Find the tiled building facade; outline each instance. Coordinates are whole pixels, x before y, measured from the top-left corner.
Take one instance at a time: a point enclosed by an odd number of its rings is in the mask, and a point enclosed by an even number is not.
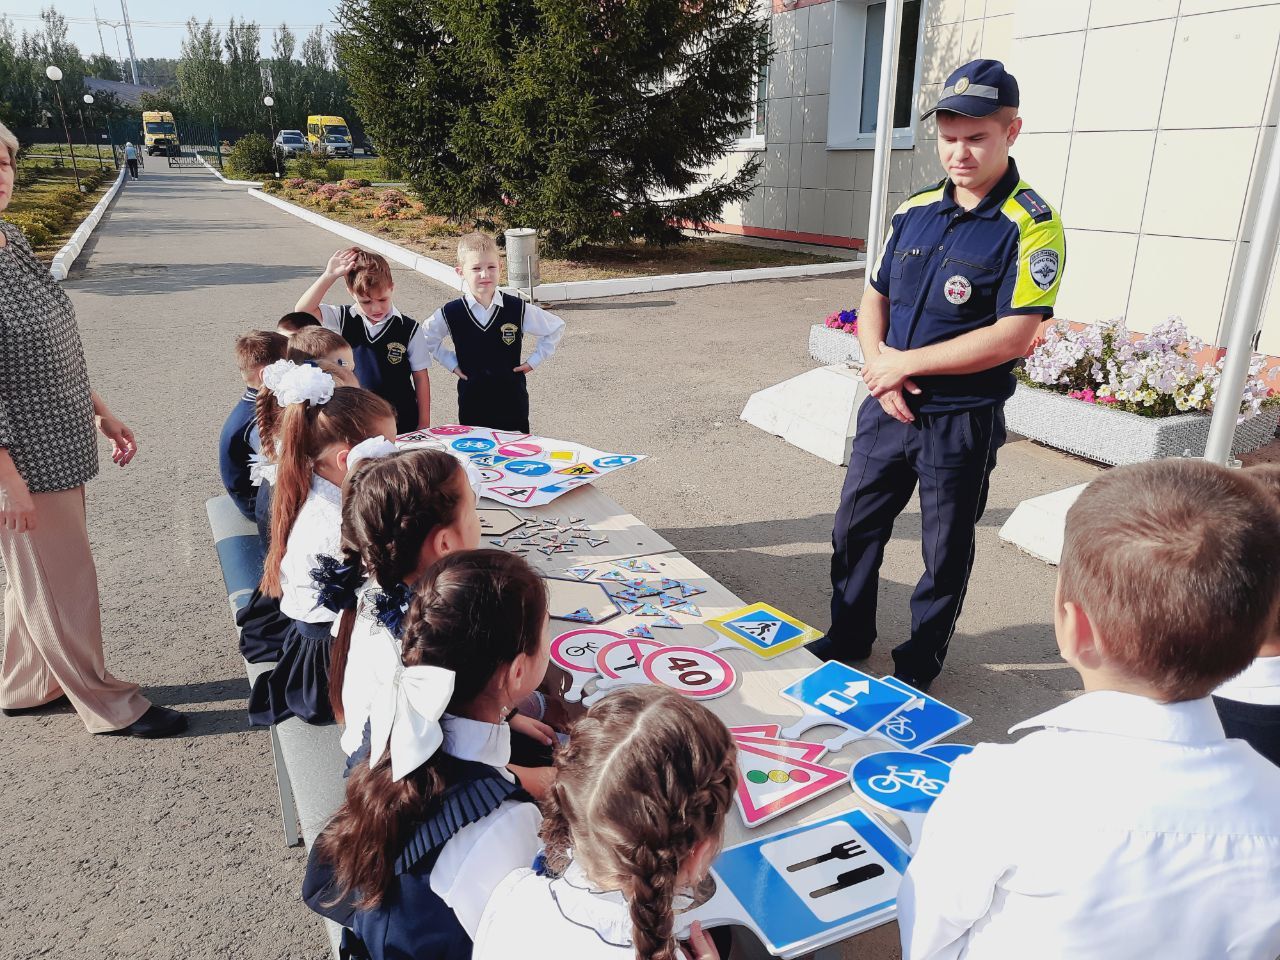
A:
[[[1238,240],[1246,234],[1246,191],[1260,152],[1280,38],[1280,0],[907,0],[900,86],[903,90],[890,171],[890,206],[943,176],[936,154],[936,126],[918,119],[952,68],[974,57],[1000,58],[1019,79],[1024,130],[1013,152],[1026,179],[1060,209],[1067,229],[1068,269],[1059,303],[1059,315],[1084,322],[1122,315],[1139,331],[1173,313],[1183,317],[1191,331],[1213,342],[1218,337]],[[884,4],[867,0],[775,0],[771,31],[775,52],[765,86],[763,120],[723,163],[732,171],[753,151],[764,151],[759,184],[748,203],[726,210],[724,230],[752,235],[861,247],[867,234],[880,33]],[[1280,355],[1280,292],[1275,275],[1259,348]]]

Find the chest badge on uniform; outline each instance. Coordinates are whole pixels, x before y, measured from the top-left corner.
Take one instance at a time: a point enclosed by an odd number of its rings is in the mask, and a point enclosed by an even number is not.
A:
[[[1029,259],[1030,274],[1038,286],[1043,290],[1049,290],[1058,276],[1060,265],[1059,253],[1052,249],[1041,249],[1032,253]]]
[[[403,360],[408,350],[404,344],[397,342],[392,342],[387,345],[386,350],[387,361],[392,364],[399,364]]]
[[[965,304],[972,296],[972,283],[967,277],[956,275],[949,278],[944,285],[944,295],[948,302],[957,305]]]
[[[509,346],[514,344],[518,331],[518,327],[514,324],[508,323],[501,326],[500,331],[503,343]]]

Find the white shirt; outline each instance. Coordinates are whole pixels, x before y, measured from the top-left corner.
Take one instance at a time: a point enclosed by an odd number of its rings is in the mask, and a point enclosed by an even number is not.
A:
[[[318,555],[341,557],[341,489],[317,474],[313,474],[310,491],[290,531],[280,570],[281,592],[280,611],[294,620],[312,623],[325,623],[333,621],[336,615],[328,609],[318,605],[318,594],[310,573],[318,566]]]
[[[1245,671],[1221,685],[1213,694],[1218,697],[1251,704],[1276,706],[1280,704],[1280,656],[1257,657]]]
[[[1011,729],[1044,728],[1011,745],[984,744],[955,762],[950,783],[925,820],[920,847],[899,893],[899,916],[904,960],[963,957],[972,960],[1053,960],[1057,958],[1127,960],[1275,960],[1280,949],[1280,771],[1241,741],[1226,739],[1210,698],[1167,705],[1123,692],[1100,691],[1085,695]]]
[[[410,369],[416,371],[428,369],[431,364],[431,350],[428,346],[422,324],[411,320],[414,326],[407,345],[407,353]],[[388,321],[394,317],[403,315],[393,306],[383,319],[375,323],[363,315],[358,306],[351,305],[350,310],[363,321],[367,337],[372,342],[377,341],[388,328]],[[320,309],[322,326],[336,333],[342,334],[342,306],[322,303]]]
[[[445,843],[430,873],[430,888],[451,908],[468,935],[474,939],[485,907],[496,887],[511,872],[531,864],[542,844],[538,836],[542,818],[536,804],[507,800],[489,815],[461,829]],[[506,769],[511,753],[510,727],[506,724],[490,724],[445,714],[441,720],[444,739],[441,749],[453,757],[490,764],[509,780],[515,779]]]
[[[634,960],[636,952],[632,942],[632,925],[629,908],[621,893],[596,890],[576,862],[571,862],[560,879],[536,875],[532,869],[519,869],[504,879],[493,892],[474,937],[473,960],[588,960]],[[687,954],[681,947],[680,956],[687,959]]]
[[[382,590],[375,581],[369,579],[360,591],[343,680],[342,695],[345,728],[340,741],[343,750],[349,757],[362,746],[365,725],[369,718],[373,696],[381,687],[377,678],[392,675],[400,662],[401,650],[399,641],[374,615],[373,598]]]
[[[563,319],[532,303],[525,303],[522,327],[524,333],[538,338],[537,346],[525,361],[534,369],[554,353],[563,335],[565,324]],[[425,338],[433,357],[451,372],[458,368],[456,353],[443,346],[443,341],[450,336],[448,325],[440,308],[427,320]],[[465,292],[463,298],[474,319],[483,329],[487,329],[503,302],[502,291],[495,291],[493,301],[488,308],[483,307],[469,292]]]

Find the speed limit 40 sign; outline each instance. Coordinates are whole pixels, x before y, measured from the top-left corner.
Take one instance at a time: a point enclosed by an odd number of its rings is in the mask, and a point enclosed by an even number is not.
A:
[[[730,691],[736,685],[737,675],[733,666],[719,655],[695,646],[667,646],[648,653],[641,664],[642,671],[649,681],[671,688],[688,697],[701,700],[716,698]]]

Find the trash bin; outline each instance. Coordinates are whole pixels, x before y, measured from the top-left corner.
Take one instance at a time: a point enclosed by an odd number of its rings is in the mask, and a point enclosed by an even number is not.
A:
[[[505,230],[508,286],[530,290],[540,283],[539,259],[537,230],[530,228],[517,228]]]

